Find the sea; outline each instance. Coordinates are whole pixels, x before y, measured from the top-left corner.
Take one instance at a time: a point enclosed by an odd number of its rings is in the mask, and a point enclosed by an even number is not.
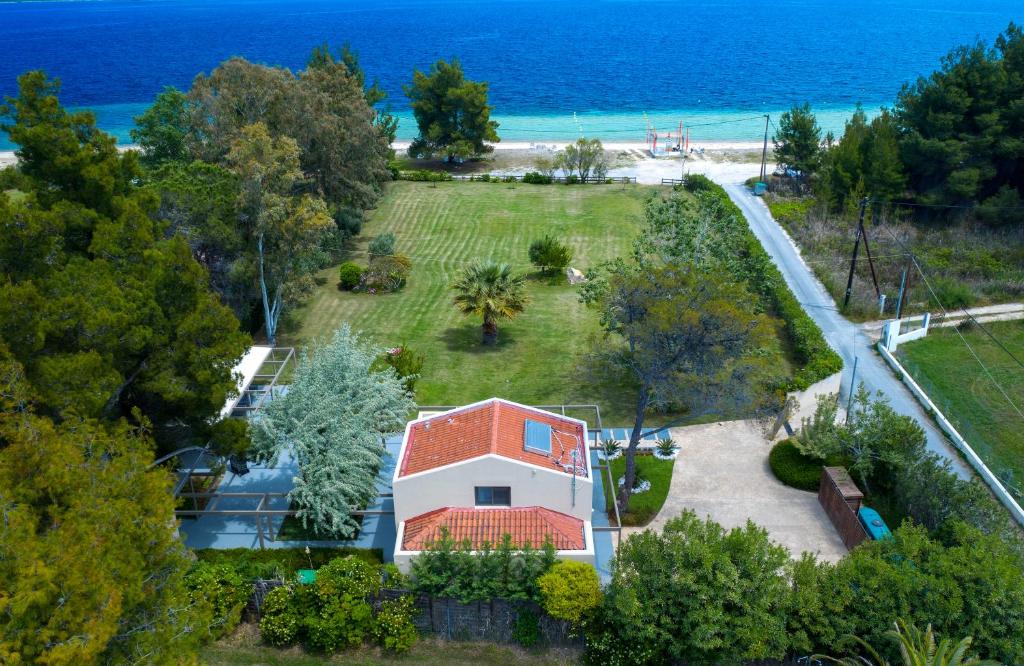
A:
[[[611,141],[642,142],[650,126],[663,135],[685,125],[691,141],[761,141],[767,113],[774,119],[793,104],[811,103],[824,130],[837,133],[859,103],[870,113],[893,103],[902,86],[932,72],[950,49],[982,40],[990,44],[1011,22],[1024,23],[1024,0],[716,0],[706,1],[672,0],[67,0],[0,3],[0,95],[15,95],[19,73],[38,68],[61,80],[61,101],[69,107],[93,109],[99,126],[126,142],[134,120],[166,85],[187,89],[196,73],[208,72],[233,55],[298,71],[315,45],[351,43],[370,79],[378,79],[400,121],[398,139],[410,139],[417,133],[403,90],[415,69],[426,69],[439,58],[459,58],[469,79],[487,81],[500,136],[507,141],[551,142],[585,136]],[[0,134],[0,151],[13,149],[5,134]]]

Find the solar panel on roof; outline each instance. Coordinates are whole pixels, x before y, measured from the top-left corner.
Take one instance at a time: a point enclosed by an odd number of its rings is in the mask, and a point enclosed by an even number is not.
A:
[[[525,448],[537,451],[546,454],[551,454],[551,436],[552,430],[550,425],[526,419],[525,422]]]

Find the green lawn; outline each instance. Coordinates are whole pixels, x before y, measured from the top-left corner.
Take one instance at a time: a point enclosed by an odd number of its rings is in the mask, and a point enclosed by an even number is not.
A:
[[[398,294],[374,295],[338,291],[336,267],[321,272],[319,287],[303,307],[293,312],[282,342],[299,346],[327,335],[346,322],[376,343],[391,346],[407,343],[427,357],[417,388],[417,400],[420,405],[463,404],[497,395],[530,404],[600,403],[605,422],[626,422],[631,412],[631,395],[621,387],[586,383],[581,376],[581,362],[600,332],[596,314],[579,303],[576,288],[568,285],[563,275],[551,280],[535,275],[526,255],[530,241],[550,232],[574,249],[573,266],[583,270],[605,260],[628,253],[641,222],[643,203],[653,190],[636,186],[540,186],[454,182],[437,184],[398,182],[391,184],[378,209],[372,212],[350,258],[365,266],[367,242],[375,235],[390,231],[397,236],[397,251],[410,257],[414,266],[407,286]],[[530,273],[528,309],[514,321],[501,323],[498,346],[486,349],[480,345],[480,321],[462,316],[452,305],[449,286],[462,266],[486,258],[512,263],[520,272]]]
[[[1002,478],[1011,472],[1013,485],[1024,490],[1024,421],[989,378],[953,329],[933,328],[926,338],[899,346],[898,353],[902,363],[996,475]],[[1017,406],[1024,409],[1024,370],[979,328],[962,331],[965,338]],[[1024,321],[990,323],[984,325],[1019,359],[1024,359]]]
[[[637,455],[635,461],[637,472],[641,477],[650,481],[652,485],[651,489],[643,493],[632,495],[630,499],[630,511],[621,515],[622,524],[626,526],[643,526],[650,522],[663,506],[669,491],[675,460],[661,460],[652,455]],[[618,492],[618,481],[625,473],[625,457],[621,456],[611,461],[611,470],[614,480],[613,486]],[[608,485],[604,475],[606,472],[602,471],[601,481],[605,489],[606,507],[609,516],[614,516],[613,497],[609,497],[607,490]]]

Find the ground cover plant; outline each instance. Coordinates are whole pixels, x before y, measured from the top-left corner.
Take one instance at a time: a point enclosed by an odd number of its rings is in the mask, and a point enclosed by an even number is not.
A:
[[[1024,404],[1024,376],[1016,362],[981,329],[961,327],[959,332],[951,328],[932,328],[926,338],[899,346],[898,353],[901,363],[992,470],[1019,498],[1024,497],[1024,430],[1020,428],[1021,418],[973,357],[959,335],[964,337],[1017,406]],[[1024,358],[1024,322],[991,322],[983,325],[1017,358]]]
[[[311,298],[298,312],[286,335],[288,344],[305,344],[332,332],[344,321],[371,341],[389,347],[407,344],[425,357],[416,389],[419,404],[463,404],[498,395],[530,404],[599,403],[606,422],[628,417],[627,392],[620,386],[599,381],[585,385],[579,380],[578,366],[590,348],[590,338],[598,332],[597,315],[578,302],[577,290],[566,283],[529,278],[526,283],[527,309],[513,320],[503,320],[497,345],[480,345],[480,319],[463,315],[453,306],[450,286],[468,264],[488,259],[511,264],[518,274],[534,271],[526,255],[527,240],[551,234],[572,249],[575,265],[583,269],[627,252],[637,231],[644,201],[651,190],[642,187],[576,188],[528,188],[480,183],[414,183],[401,181],[390,184],[378,208],[372,212],[350,258],[361,265],[366,265],[366,239],[391,231],[397,238],[395,251],[407,255],[413,264],[407,285],[398,293],[373,296],[338,291],[338,268],[325,269]]]
[[[669,491],[675,459],[663,460],[651,455],[638,455],[635,459],[637,478],[650,482],[650,489],[641,493],[634,493],[630,499],[628,511],[620,513],[622,525],[631,526],[642,526],[650,522],[658,514],[666,499]],[[621,456],[612,460],[609,465],[614,480],[613,487],[619,489],[619,482],[625,474],[626,458]],[[611,517],[615,514],[613,504],[615,498],[606,491],[606,509]],[[601,481],[607,489],[607,482],[603,476],[607,473],[603,471]]]

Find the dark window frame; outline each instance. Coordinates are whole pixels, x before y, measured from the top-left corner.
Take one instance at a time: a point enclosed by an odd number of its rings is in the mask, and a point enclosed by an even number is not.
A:
[[[475,506],[511,506],[511,487],[505,486],[475,486],[474,491],[474,498]]]

